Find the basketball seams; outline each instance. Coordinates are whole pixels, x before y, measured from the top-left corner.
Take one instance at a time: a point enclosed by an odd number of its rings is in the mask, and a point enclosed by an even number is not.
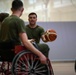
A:
[[[45,35],[47,36],[48,41],[51,41],[49,37],[49,33],[50,35],[49,31],[46,31]]]

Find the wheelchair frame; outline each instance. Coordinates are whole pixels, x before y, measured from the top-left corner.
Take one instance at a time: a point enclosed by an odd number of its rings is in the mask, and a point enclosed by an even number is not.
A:
[[[15,54],[16,54],[12,62],[12,64],[11,71],[12,75],[54,75],[53,69],[49,59],[47,59],[47,64],[41,64],[40,60],[39,60],[38,56],[37,56],[28,50],[23,46],[16,46],[15,49]],[[10,72],[9,66],[9,62],[7,60],[8,64],[8,68],[6,73],[5,74],[6,75],[11,75]],[[3,73],[2,71],[2,75],[4,75],[4,71]],[[2,65],[4,63],[3,61]]]

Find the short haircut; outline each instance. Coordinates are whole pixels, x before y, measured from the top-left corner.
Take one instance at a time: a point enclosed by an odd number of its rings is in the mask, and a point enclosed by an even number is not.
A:
[[[37,14],[35,12],[31,12],[28,16],[29,17],[31,15],[36,15],[37,18]]]
[[[9,14],[7,13],[0,13],[0,22],[2,22],[5,18],[9,16]]]
[[[16,10],[22,7],[23,7],[23,2],[20,0],[13,0],[12,5],[12,9]]]

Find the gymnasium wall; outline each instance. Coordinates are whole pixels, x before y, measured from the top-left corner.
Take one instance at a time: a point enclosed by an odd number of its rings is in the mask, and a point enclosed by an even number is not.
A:
[[[74,61],[76,58],[76,22],[37,22],[38,25],[42,26],[45,30],[49,29],[53,29],[56,30],[57,34],[57,39],[56,40],[52,42],[48,42],[47,44],[48,44],[50,48],[49,57],[51,61]],[[27,24],[27,23],[28,22],[24,23]],[[42,41],[41,42],[42,44]]]

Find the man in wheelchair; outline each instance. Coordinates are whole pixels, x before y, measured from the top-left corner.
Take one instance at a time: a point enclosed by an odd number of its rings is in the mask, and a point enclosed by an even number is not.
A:
[[[41,63],[43,64],[47,64],[47,58],[36,48],[29,42],[31,41],[28,41],[28,40],[25,29],[25,25],[23,20],[19,18],[22,14],[24,9],[23,6],[23,4],[21,0],[13,0],[12,5],[11,12],[12,10],[12,15],[11,15],[5,19],[4,20],[2,23],[1,29],[0,40],[0,45],[1,49],[0,50],[4,51],[5,52],[1,53],[5,55],[6,53],[7,59],[7,60],[11,59],[12,56],[12,58],[14,61],[12,63],[12,67],[13,75],[36,75],[32,73],[33,71],[33,70],[30,66],[30,63],[28,61],[27,60],[29,60],[30,62],[29,57],[32,59],[30,60],[34,60],[33,56],[34,57],[35,57],[34,55],[27,53],[27,55],[25,51],[20,52],[22,53],[17,54],[15,58],[13,59],[14,55],[15,55],[14,52],[13,48],[15,48],[15,46],[20,45],[22,45],[22,43],[25,47],[27,49],[37,56],[38,56]],[[34,63],[36,64],[35,66],[40,62],[35,61]],[[39,67],[36,72],[38,73],[39,72],[39,70],[38,72]],[[38,74],[37,75],[39,75],[43,74],[40,72],[40,74]],[[36,67],[34,67],[34,69],[35,71]],[[45,72],[43,69],[42,72]],[[11,53],[12,50],[12,54],[8,54]],[[33,64],[33,62],[31,61],[32,63],[31,64]],[[27,61],[27,65],[26,63],[25,65],[26,62]],[[28,56],[29,54],[30,56]],[[25,60],[23,59],[27,59]],[[28,67],[29,65],[29,69]],[[48,70],[47,72],[49,72]]]
[[[21,40],[22,42],[26,48],[30,50],[34,53],[39,56],[42,63],[46,63],[46,57],[37,49],[29,42],[24,28],[25,26],[24,21],[23,20],[19,18],[22,14],[24,9],[23,7],[23,3],[19,0],[14,0],[12,3],[12,9],[11,7],[12,13],[12,15],[11,15],[4,20],[2,24],[1,29],[0,42],[6,42],[4,43],[9,42],[14,42],[14,45],[21,45]]]

